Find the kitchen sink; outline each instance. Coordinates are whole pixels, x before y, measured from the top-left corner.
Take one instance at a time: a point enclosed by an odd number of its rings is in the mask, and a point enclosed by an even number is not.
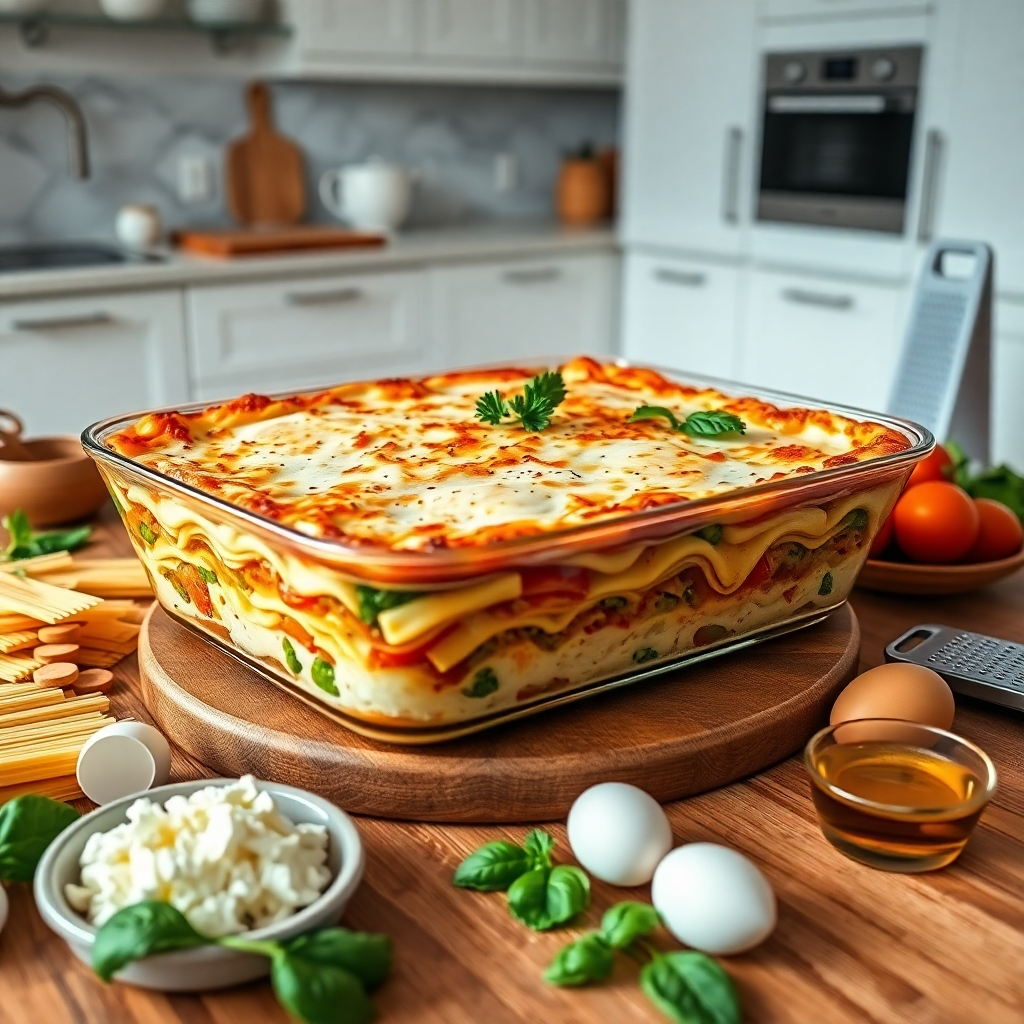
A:
[[[162,261],[162,257],[153,255],[132,253],[114,246],[97,243],[96,242],[38,244],[12,247],[0,247],[0,273],[9,272],[62,269],[156,262]]]

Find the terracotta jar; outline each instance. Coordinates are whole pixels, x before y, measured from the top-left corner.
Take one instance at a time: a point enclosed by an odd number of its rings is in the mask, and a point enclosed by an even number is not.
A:
[[[556,190],[556,206],[558,217],[563,223],[577,225],[593,224],[608,218],[611,212],[611,184],[606,166],[596,158],[568,158],[563,161],[558,178]]]

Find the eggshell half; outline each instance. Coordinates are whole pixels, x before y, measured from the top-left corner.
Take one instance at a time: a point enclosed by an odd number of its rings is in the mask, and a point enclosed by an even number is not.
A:
[[[858,676],[841,692],[833,707],[830,718],[830,725],[866,719],[897,719],[931,726],[947,730],[951,727],[956,709],[952,691],[939,674],[922,666],[898,663],[880,665]]]

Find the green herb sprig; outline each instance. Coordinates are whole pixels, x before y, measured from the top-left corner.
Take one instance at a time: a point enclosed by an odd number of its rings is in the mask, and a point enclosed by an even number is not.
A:
[[[356,592],[359,608],[359,615],[363,622],[371,626],[376,625],[378,617],[381,612],[407,603],[421,596],[420,592],[384,590],[361,584],[356,586]]]
[[[745,434],[746,423],[736,415],[720,410],[695,411],[689,415],[681,422],[669,408],[645,405],[637,408],[630,417],[630,422],[648,419],[661,418],[667,419],[672,430],[696,437],[712,437],[733,434]]]
[[[555,408],[563,402],[567,393],[562,373],[555,371],[549,371],[536,376],[524,386],[524,394],[515,396],[506,401],[498,391],[487,392],[478,399],[476,406],[476,417],[486,423],[496,427],[510,414],[517,416],[523,429],[535,433],[542,431],[549,426]]]
[[[92,952],[92,968],[106,983],[130,962],[155,954],[215,945],[267,957],[271,962],[271,982],[278,1001],[291,1015],[308,1024],[368,1024],[376,1015],[367,993],[385,980],[391,965],[391,943],[387,936],[353,932],[340,928],[329,928],[280,942],[247,939],[240,935],[212,939],[196,931],[182,914],[166,902],[146,901],[119,910],[97,931]]]
[[[91,526],[84,526],[66,531],[34,534],[27,516],[23,510],[17,509],[2,519],[2,524],[9,534],[9,542],[2,559],[6,561],[15,561],[63,551],[75,551],[84,545],[92,534]]]
[[[554,864],[551,856],[555,840],[544,830],[533,830],[526,837],[523,846],[504,840],[487,843],[460,864],[453,877],[454,886],[488,892],[507,891],[508,906],[512,917],[536,931],[547,931],[567,923],[588,907],[590,900],[590,882],[585,872],[577,866]]]
[[[563,948],[544,972],[544,979],[555,986],[574,987],[605,981],[614,969],[616,951],[620,951],[643,963],[640,974],[641,989],[654,1006],[677,1024],[740,1024],[741,1014],[739,999],[731,979],[716,961],[702,953],[694,951],[661,952],[644,940],[661,924],[657,911],[646,903],[627,901],[611,907],[603,916],[599,930],[588,933]]]
[[[40,795],[28,794],[11,800],[0,807],[0,881],[17,882],[31,882],[38,863],[46,849],[60,833],[81,816],[69,805]]]

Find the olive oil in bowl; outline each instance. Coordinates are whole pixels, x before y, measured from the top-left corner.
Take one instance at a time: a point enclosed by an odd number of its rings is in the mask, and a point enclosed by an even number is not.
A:
[[[936,728],[889,720],[869,720],[825,729],[812,738],[804,754],[810,776],[812,797],[825,837],[843,853],[869,866],[900,872],[931,871],[951,863],[959,855],[995,789],[996,774],[991,762],[979,748],[952,734]]]

